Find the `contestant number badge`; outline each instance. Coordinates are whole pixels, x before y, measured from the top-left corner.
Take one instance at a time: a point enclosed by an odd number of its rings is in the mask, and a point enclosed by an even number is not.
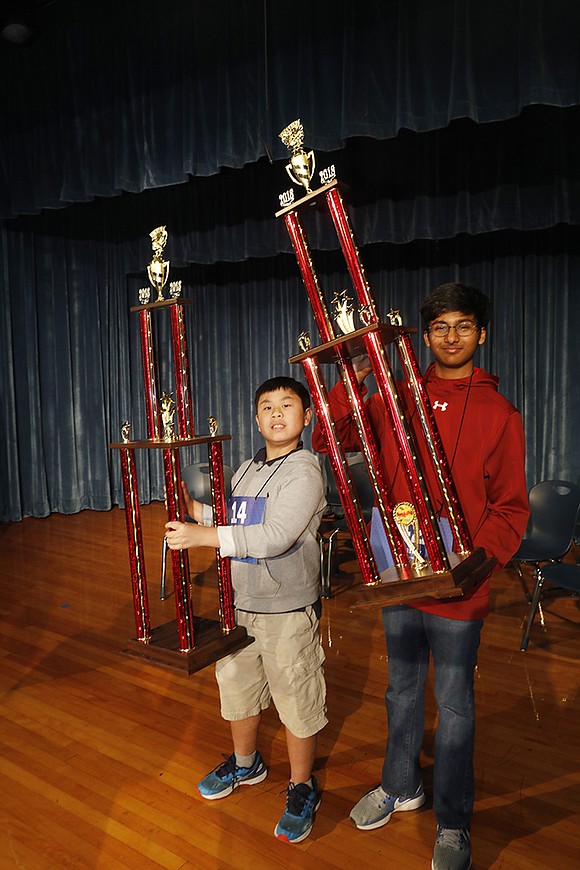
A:
[[[267,497],[260,496],[256,497],[238,496],[232,496],[228,501],[228,524],[233,526],[262,524],[264,519]],[[252,557],[248,557],[243,559],[238,559],[233,556],[234,560],[251,564],[256,564],[258,560]]]

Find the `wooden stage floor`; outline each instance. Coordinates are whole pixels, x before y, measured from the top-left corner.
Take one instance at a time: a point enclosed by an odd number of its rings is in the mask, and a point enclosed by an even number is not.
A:
[[[118,509],[0,525],[0,869],[53,870],[68,868],[203,870],[220,868],[394,868],[398,870],[429,868],[436,827],[430,802],[435,711],[430,683],[428,691],[423,763],[427,802],[421,810],[394,816],[386,827],[369,832],[355,830],[347,813],[363,793],[378,783],[386,735],[384,701],[387,667],[379,609],[352,614],[347,591],[358,579],[352,553],[343,543],[333,599],[324,602],[321,630],[326,659],[330,723],[320,736],[316,773],[324,793],[312,835],[298,846],[285,845],[272,836],[283,807],[288,768],[282,729],[273,708],[264,715],[260,750],[271,769],[266,781],[219,801],[205,802],[196,791],[196,782],[231,751],[228,725],[219,717],[218,694],[211,666],[189,677],[122,654],[122,648],[134,632],[124,513]],[[580,868],[580,698],[580,616],[578,600],[561,599],[545,608],[545,627],[535,624],[527,653],[518,651],[522,621],[527,608],[515,573],[504,571],[493,586],[493,610],[484,627],[477,674],[476,803],[472,832],[474,869],[536,870]],[[157,503],[142,509],[152,624],[161,625],[175,618],[174,598],[157,600],[164,507]],[[217,591],[213,552],[204,549],[191,563],[195,614],[216,618]]]

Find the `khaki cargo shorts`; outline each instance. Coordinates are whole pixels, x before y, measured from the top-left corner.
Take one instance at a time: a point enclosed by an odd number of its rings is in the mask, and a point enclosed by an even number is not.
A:
[[[245,628],[255,641],[243,649],[218,661],[216,665],[216,676],[220,693],[222,718],[229,721],[241,720],[258,714],[273,701],[281,721],[294,736],[305,738],[314,735],[328,722],[326,715],[326,690],[323,667],[324,653],[319,637],[318,620],[311,605],[303,611],[277,614],[257,614],[237,611],[237,623]]]

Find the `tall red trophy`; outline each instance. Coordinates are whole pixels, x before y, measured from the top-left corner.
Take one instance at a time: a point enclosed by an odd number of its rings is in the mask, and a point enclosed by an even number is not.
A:
[[[320,173],[321,187],[310,189],[315,165],[314,153],[303,150],[303,127],[298,119],[281,131],[280,138],[292,153],[286,169],[293,183],[305,189],[307,194],[295,200],[293,188],[280,195],[281,208],[275,215],[285,221],[322,343],[314,348],[305,332],[299,337],[300,353],[289,360],[302,365],[325,441],[362,574],[363,590],[356,606],[379,606],[429,598],[441,599],[461,596],[488,575],[494,563],[481,548],[473,548],[411,339],[414,330],[404,327],[398,312],[389,312],[387,323],[381,320],[362,266],[357,246],[333,167]],[[320,363],[336,364],[352,411],[394,566],[379,573],[361,507],[331,413]],[[356,328],[348,291],[335,297],[333,319],[318,279],[301,217],[313,207],[329,212],[348,269],[362,327]],[[395,437],[399,461],[405,476],[409,498],[395,503],[389,490],[352,361],[363,353],[368,356]],[[446,551],[433,505],[443,502],[453,537],[453,547]],[[401,385],[396,382],[387,348],[395,348],[402,367],[405,388],[412,399],[405,404],[401,401]],[[425,480],[435,478],[439,492],[430,492]],[[426,456],[434,474],[428,475],[420,457]],[[409,424],[414,413],[420,421],[419,432]],[[339,336],[335,330],[333,320],[340,328]],[[418,437],[424,441],[419,450]]]
[[[152,628],[149,607],[135,457],[135,450],[160,450],[163,462],[168,520],[184,521],[186,512],[181,489],[180,448],[207,444],[214,524],[227,524],[227,512],[223,470],[222,441],[231,439],[229,435],[218,435],[216,418],[209,418],[210,430],[209,435],[195,436],[193,419],[185,324],[185,306],[192,302],[181,298],[181,282],[170,282],[170,299],[164,299],[163,291],[169,276],[169,261],[162,259],[167,237],[166,227],[159,227],[150,233],[154,255],[147,269],[150,282],[158,296],[150,303],[150,287],[139,290],[140,305],[130,309],[139,316],[147,424],[147,440],[130,440],[131,426],[127,420],[122,429],[122,441],[109,446],[120,451],[136,633],[136,638],[128,641],[125,652],[157,664],[179,669],[189,674],[250,643],[245,630],[235,624],[229,559],[223,558],[217,553],[219,621],[195,617],[192,609],[188,554],[186,550],[171,550],[171,556],[176,614],[174,621]],[[158,370],[153,327],[153,315],[162,316],[163,311],[170,316],[173,354],[173,366],[176,397],[166,391],[159,395]],[[160,528],[159,545],[161,549],[162,532]]]

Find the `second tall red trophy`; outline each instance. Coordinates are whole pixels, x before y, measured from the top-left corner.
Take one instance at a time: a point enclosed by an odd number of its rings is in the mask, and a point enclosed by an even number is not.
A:
[[[149,302],[150,287],[140,291],[140,305],[130,309],[138,314],[144,379],[147,440],[130,440],[130,423],[123,425],[122,441],[109,446],[120,450],[136,635],[127,644],[126,652],[152,662],[192,673],[252,642],[244,628],[236,626],[229,559],[217,555],[219,621],[194,616],[191,598],[188,550],[171,550],[171,558],[176,614],[175,620],[156,627],[151,626],[136,467],[136,450],[158,450],[162,454],[168,520],[184,521],[186,512],[181,487],[180,449],[200,445],[207,445],[214,524],[227,525],[227,510],[223,468],[222,442],[232,437],[218,434],[216,421],[210,417],[211,430],[208,435],[195,436],[185,322],[185,306],[192,302],[181,298],[181,282],[170,283],[170,298],[165,299],[162,292],[168,280],[169,262],[163,259],[163,250],[167,240],[166,227],[159,227],[150,234],[154,255],[148,267],[149,280],[158,297]],[[175,397],[166,391],[160,394],[153,317],[163,311],[168,312],[171,320]]]
[[[303,129],[298,119],[279,134],[292,154],[286,169],[293,182],[306,189],[306,194],[295,201],[293,189],[281,195],[277,217],[284,219],[322,341],[315,347],[304,333],[299,339],[302,352],[289,360],[302,365],[325,441],[362,574],[364,592],[357,605],[374,606],[430,598],[441,599],[460,596],[487,576],[495,563],[482,549],[473,547],[412,343],[410,329],[404,327],[397,312],[391,312],[386,323],[381,320],[367,280],[338,182],[327,169],[321,173],[321,187],[311,189],[315,154],[303,150]],[[320,363],[335,363],[345,389],[376,500],[376,505],[395,566],[379,573],[363,513],[333,419]],[[301,216],[313,207],[327,211],[334,226],[351,280],[362,328],[355,328],[347,291],[334,300],[336,310],[333,319],[317,275]],[[402,502],[393,499],[381,461],[352,360],[362,354],[368,356],[397,447],[397,461],[404,473],[409,497]],[[453,537],[453,548],[446,551],[433,502],[443,503]],[[401,384],[396,382],[387,348],[395,346],[404,376],[404,388],[411,401],[402,402]],[[435,478],[438,492],[430,492],[425,480]],[[420,421],[419,431],[410,424],[412,415]],[[334,323],[340,324],[340,335],[335,331]],[[432,467],[429,475],[425,462]]]

